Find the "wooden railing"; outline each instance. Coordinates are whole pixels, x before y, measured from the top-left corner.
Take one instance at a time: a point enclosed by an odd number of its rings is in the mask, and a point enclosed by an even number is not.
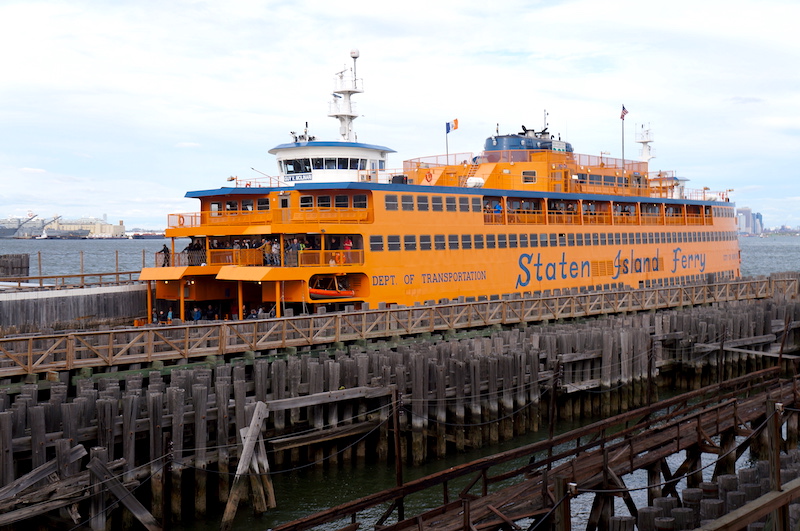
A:
[[[245,352],[333,343],[440,331],[513,324],[626,312],[645,311],[728,301],[763,299],[778,293],[792,295],[798,294],[798,276],[782,278],[761,278],[692,286],[534,296],[498,300],[324,314],[277,319],[218,322],[196,325],[161,326],[105,331],[94,331],[1,338],[0,343],[0,378],[12,376],[91,367],[98,367],[238,354]]]
[[[117,272],[87,273],[77,274],[16,277],[0,277],[0,283],[4,284],[6,288],[13,287],[20,289],[60,289],[110,286],[124,284],[135,284],[140,282],[136,278],[141,271],[119,271]]]

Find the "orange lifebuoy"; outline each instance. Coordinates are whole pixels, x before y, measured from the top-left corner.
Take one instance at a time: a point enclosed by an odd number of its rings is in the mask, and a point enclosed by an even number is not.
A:
[[[431,172],[427,172],[425,176],[425,178],[427,182],[431,182],[432,180],[432,174]]]
[[[251,182],[250,184],[249,182],[245,184],[245,187],[249,187],[251,186]]]
[[[181,227],[183,227],[185,222],[184,217],[183,215],[179,215],[178,218],[178,225]]]

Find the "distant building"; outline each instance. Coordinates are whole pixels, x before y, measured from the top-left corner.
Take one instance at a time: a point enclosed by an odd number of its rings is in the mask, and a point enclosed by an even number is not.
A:
[[[63,220],[59,218],[47,225],[47,231],[60,231],[78,233],[88,231],[88,237],[93,238],[121,238],[125,237],[125,227],[121,219],[117,225],[108,224],[105,219],[89,218],[83,218],[75,220]]]
[[[748,235],[758,235],[762,233],[764,229],[762,215],[759,213],[753,213],[751,208],[747,207],[741,207],[736,210],[739,234]]]

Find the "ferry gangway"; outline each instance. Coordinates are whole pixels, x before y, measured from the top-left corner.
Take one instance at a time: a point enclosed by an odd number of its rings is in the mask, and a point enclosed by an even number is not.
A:
[[[95,331],[76,331],[52,334],[32,334],[0,338],[0,378],[78,369],[194,359],[215,356],[241,355],[248,351],[263,351],[420,334],[538,322],[549,320],[589,317],[615,313],[646,311],[724,302],[763,299],[779,294],[798,294],[798,278],[794,276],[747,279],[710,284],[609,291],[542,294],[493,300],[391,308],[257,320],[211,322],[200,324],[162,325]]]
[[[327,529],[355,529],[362,523],[380,531],[421,530],[454,531],[465,529],[522,529],[516,522],[547,517],[559,500],[559,488],[573,482],[581,492],[610,497],[620,494],[634,517],[638,512],[622,478],[636,470],[649,469],[648,481],[653,480],[653,470],[659,477],[649,485],[649,496],[678,496],[677,483],[686,476],[690,485],[697,485],[702,481],[701,452],[710,452],[718,455],[714,475],[731,473],[736,460],[747,446],[730,447],[731,435],[753,435],[764,428],[768,401],[780,402],[788,408],[797,402],[798,378],[782,381],[777,378],[780,368],[774,367],[661,401],[656,404],[618,415],[563,434],[447,469],[273,528],[277,531],[302,531],[323,526]],[[410,517],[404,514],[404,498],[430,489],[429,499],[436,499],[435,490],[441,490],[441,505]],[[686,450],[686,459],[675,472],[671,472],[666,457]],[[451,500],[452,485],[466,485]],[[720,434],[722,438],[719,445],[711,439]],[[386,509],[375,522],[381,508]]]

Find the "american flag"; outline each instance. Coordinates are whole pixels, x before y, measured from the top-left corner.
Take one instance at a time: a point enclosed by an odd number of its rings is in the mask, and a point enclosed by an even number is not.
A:
[[[621,119],[624,120],[626,115],[629,113],[623,104],[621,114]]]

